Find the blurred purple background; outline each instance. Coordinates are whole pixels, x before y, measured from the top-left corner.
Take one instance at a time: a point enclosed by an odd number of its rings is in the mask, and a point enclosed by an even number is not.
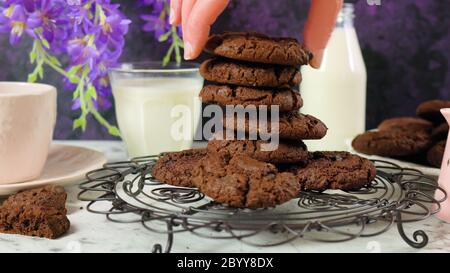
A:
[[[365,0],[353,1],[356,5],[356,26],[368,71],[367,127],[372,128],[384,118],[402,115],[413,115],[416,105],[422,101],[435,98],[450,99],[450,75],[448,66],[450,38],[448,31],[450,16],[450,2],[440,0],[415,0],[405,1],[381,0],[381,6],[369,6]],[[228,8],[213,27],[213,32],[253,30],[277,36],[293,36],[301,39],[301,33],[309,5],[310,0],[232,0]],[[122,0],[123,11],[133,20],[122,60],[126,61],[141,60],[160,60],[168,46],[154,40],[152,35],[141,31],[141,23],[135,1]],[[72,131],[72,119],[79,114],[70,110],[72,93],[66,91],[59,91],[58,120],[54,138],[61,139],[112,139],[105,130],[94,121],[90,122],[86,132]],[[0,35],[1,58],[0,67],[0,80],[22,81],[26,80],[31,67],[28,61],[29,44],[23,43],[18,48],[11,48],[8,43],[8,35]],[[57,86],[61,86],[59,77],[47,68],[46,82]],[[115,124],[114,110],[104,113],[108,119]]]

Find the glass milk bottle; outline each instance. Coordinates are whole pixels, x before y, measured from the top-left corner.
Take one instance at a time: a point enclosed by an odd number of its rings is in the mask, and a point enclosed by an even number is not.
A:
[[[329,129],[326,137],[318,141],[307,141],[309,150],[347,150],[346,141],[352,138],[365,130],[366,90],[367,73],[357,36],[353,23],[354,13],[354,5],[345,3],[339,15],[335,28],[325,51],[321,68],[317,70],[307,66],[302,67],[303,82],[300,89],[305,104],[300,112],[311,114],[322,120]]]

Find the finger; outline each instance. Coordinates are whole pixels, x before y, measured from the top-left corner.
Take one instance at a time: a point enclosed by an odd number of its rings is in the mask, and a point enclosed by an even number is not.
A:
[[[171,0],[170,3],[170,13],[169,20],[170,24],[176,26],[180,24],[181,24],[181,14],[182,0]]]
[[[197,0],[182,0],[181,3],[182,3],[181,12],[181,22],[183,30],[185,29],[186,25],[187,22],[192,9],[194,6]]]
[[[182,0],[182,11],[181,15],[182,19],[181,25],[182,23],[182,29],[184,45],[184,58],[187,59],[186,56],[190,54],[188,53],[191,52],[191,46],[188,42],[187,44],[185,38],[185,33],[187,32],[186,27],[189,16],[197,0]]]
[[[230,0],[197,0],[197,1],[191,12],[186,26],[185,27],[184,37],[185,45],[185,59],[193,59],[199,56],[205,45],[207,41],[209,34],[211,25],[216,21],[217,17],[221,14],[228,4]],[[190,50],[186,50],[187,47]]]
[[[326,46],[336,23],[337,16],[343,5],[343,0],[313,0],[311,6],[306,24],[305,23],[304,36],[305,45],[314,55],[314,56],[310,63],[314,68],[319,68],[321,64]]]

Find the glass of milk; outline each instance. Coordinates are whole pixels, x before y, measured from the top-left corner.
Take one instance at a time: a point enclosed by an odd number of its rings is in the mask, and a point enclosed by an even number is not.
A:
[[[354,11],[354,4],[345,4],[340,12],[335,28],[325,51],[321,68],[317,70],[307,66],[302,67],[303,81],[300,88],[305,104],[301,111],[315,116],[323,121],[329,129],[325,138],[319,141],[307,141],[308,149],[313,150],[347,150],[346,140],[352,138],[365,130],[366,108],[366,84],[367,76],[366,69],[356,32],[353,25]]]
[[[163,67],[160,62],[149,62],[145,63],[125,63],[116,68],[111,70],[109,74],[115,103],[116,114],[122,138],[126,144],[129,157],[156,155],[162,152],[178,151],[192,147],[194,135],[200,120],[201,103],[198,96],[203,84],[203,79],[198,72],[198,64],[189,63],[179,64],[171,63]]]

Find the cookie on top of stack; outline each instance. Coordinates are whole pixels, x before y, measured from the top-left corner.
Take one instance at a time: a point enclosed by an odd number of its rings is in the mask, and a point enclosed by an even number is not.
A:
[[[449,127],[440,111],[443,108],[450,108],[450,101],[440,100],[431,100],[421,103],[416,110],[417,117],[398,117],[387,119],[381,122],[376,131],[369,131],[359,135],[353,140],[352,145],[355,150],[364,154],[390,157],[412,162],[429,165],[435,167],[440,167],[444,153],[445,141],[449,131]]]
[[[227,33],[219,35],[214,35],[208,40],[205,50],[215,56],[201,64],[200,73],[209,83],[200,91],[200,97],[204,103],[222,106],[268,106],[279,105],[278,134],[280,142],[274,151],[263,150],[261,145],[269,142],[261,140],[239,139],[228,140],[219,135],[209,141],[206,149],[196,149],[167,154],[159,159],[152,171],[152,175],[158,180],[175,186],[194,187],[217,202],[240,208],[263,208],[278,205],[297,197],[301,189],[312,190],[341,189],[346,190],[360,188],[370,183],[374,179],[376,171],[371,162],[358,156],[343,152],[320,152],[310,153],[302,140],[323,138],[328,130],[324,123],[315,117],[298,113],[303,104],[300,94],[295,88],[301,83],[300,65],[308,64],[313,55],[293,38],[272,38],[256,33]],[[259,132],[270,132],[270,121],[266,124],[252,123],[248,116],[226,116],[223,123],[224,129],[236,136],[237,124],[244,124],[244,131],[259,136]]]

